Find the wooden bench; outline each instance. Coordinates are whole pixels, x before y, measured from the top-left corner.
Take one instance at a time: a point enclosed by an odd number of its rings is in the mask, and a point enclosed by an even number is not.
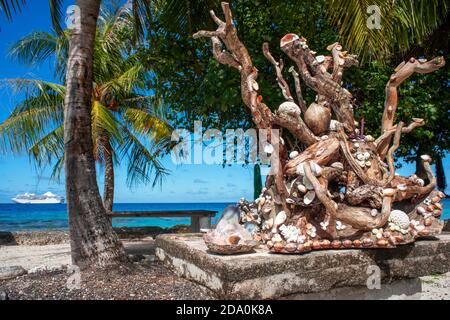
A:
[[[173,211],[116,211],[109,213],[110,218],[117,217],[123,218],[136,217],[191,217],[191,232],[197,233],[202,229],[209,229],[211,226],[211,220],[217,213],[217,211],[203,210],[177,210]]]

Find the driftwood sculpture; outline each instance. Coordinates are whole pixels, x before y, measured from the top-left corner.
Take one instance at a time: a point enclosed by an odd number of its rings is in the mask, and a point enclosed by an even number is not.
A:
[[[252,232],[254,239],[265,243],[271,251],[283,253],[300,253],[318,249],[361,248],[385,248],[413,242],[418,238],[440,233],[444,223],[438,219],[441,214],[443,193],[435,191],[436,180],[430,167],[431,158],[426,155],[421,156],[429,179],[428,183],[414,175],[405,178],[395,172],[394,154],[400,144],[401,135],[425,124],[423,119],[414,118],[412,123],[406,125],[402,122],[394,124],[398,98],[397,86],[414,73],[427,73],[435,71],[446,64],[441,56],[428,61],[412,58],[398,66],[386,86],[386,98],[381,127],[381,136],[376,139],[369,135],[364,135],[363,125],[359,128],[353,114],[352,95],[342,84],[341,79],[345,68],[358,64],[357,57],[344,51],[338,42],[327,47],[330,52],[328,56],[318,55],[308,47],[306,39],[295,34],[287,34],[281,39],[280,48],[297,66],[289,70],[295,85],[295,97],[284,77],[282,60],[278,61],[271,55],[268,44],[264,43],[262,49],[265,56],[273,65],[276,71],[276,78],[286,100],[275,113],[265,104],[257,80],[258,72],[245,46],[239,39],[228,3],[221,3],[225,19],[221,20],[211,10],[211,15],[218,27],[216,31],[198,31],[193,38],[206,37],[211,38],[214,57],[221,63],[236,69],[240,73],[242,99],[251,112],[254,123],[260,129],[278,128],[287,130],[305,146],[304,151],[294,145],[285,145],[282,139],[278,149],[281,166],[276,175],[268,177],[261,196],[252,203],[241,198],[237,206],[240,210],[242,224]],[[316,100],[307,107],[303,99],[300,84],[301,80],[318,94]],[[217,244],[238,244],[237,238],[230,233],[230,239],[219,239]],[[212,237],[205,236],[206,241]]]

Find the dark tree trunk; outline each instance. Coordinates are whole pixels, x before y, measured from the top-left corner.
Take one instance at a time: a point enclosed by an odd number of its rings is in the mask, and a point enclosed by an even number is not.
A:
[[[104,206],[107,211],[111,212],[113,208],[114,196],[114,168],[112,150],[109,137],[105,136],[103,139],[104,151],[105,164],[104,185],[104,193],[103,202]]]
[[[435,161],[436,170],[437,188],[443,192],[445,193],[446,185],[446,180],[444,168],[442,160],[442,157],[438,155],[437,157],[436,155],[436,163]]]
[[[95,38],[96,24],[99,12],[100,0],[77,0],[76,4],[80,7],[81,15],[81,30],[74,30],[70,39],[69,56],[67,65],[65,107],[64,114],[65,166],[67,201],[69,219],[72,263],[83,269],[89,266],[104,266],[126,260],[126,255],[123,247],[114,231],[106,214],[100,195],[96,179],[96,171],[93,153],[93,144],[91,132],[91,97],[92,89],[93,47]]]

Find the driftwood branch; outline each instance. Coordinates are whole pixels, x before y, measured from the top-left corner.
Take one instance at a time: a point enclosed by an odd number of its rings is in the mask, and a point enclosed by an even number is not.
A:
[[[300,81],[299,75],[293,66],[289,70],[290,74],[291,73],[294,80],[294,82],[296,93],[298,103],[302,112],[305,113],[307,110],[306,104],[303,97]]]
[[[389,175],[385,185],[389,184],[391,182],[395,175],[395,167],[394,154],[395,152],[398,148],[400,144],[400,139],[404,123],[400,122],[397,126],[396,131],[394,136],[394,140],[393,145],[389,148],[387,156],[387,158],[389,169]]]
[[[283,67],[284,67],[283,61],[281,58],[278,63],[273,57],[269,49],[269,45],[267,42],[263,43],[263,51],[264,55],[271,64],[275,67],[277,80],[278,84],[282,91],[283,95],[287,100],[292,101],[294,100],[290,91],[289,85],[288,84],[284,78],[282,74]]]
[[[381,130],[382,134],[391,129],[392,129],[394,118],[398,103],[398,93],[397,89],[399,85],[414,73],[429,73],[437,70],[445,65],[445,61],[443,57],[437,57],[429,61],[419,59],[411,58],[407,63],[403,62],[395,69],[395,73],[390,78],[385,89],[385,96],[386,94]],[[384,156],[388,149],[391,139],[391,138],[384,140],[380,146],[380,154]]]
[[[387,141],[391,139],[391,136],[395,134],[397,127],[396,125],[391,128],[391,129],[386,131],[379,137],[375,140],[375,144],[377,145],[377,151],[381,159],[383,160],[385,156],[385,154],[383,154],[381,149],[385,143]],[[407,127],[403,127],[402,129],[402,133],[410,133],[414,128],[422,126],[426,123],[423,119],[419,118],[413,118],[413,122],[408,125]]]

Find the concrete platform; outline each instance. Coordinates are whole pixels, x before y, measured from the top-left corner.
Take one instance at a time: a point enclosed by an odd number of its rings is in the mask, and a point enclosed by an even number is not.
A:
[[[200,234],[159,235],[156,240],[156,254],[157,258],[176,271],[179,275],[208,287],[220,298],[233,299],[274,299],[283,297],[301,299],[316,298],[325,299],[327,292],[335,298],[387,298],[397,295],[413,295],[420,291],[419,277],[450,272],[450,233],[432,239],[419,241],[413,244],[400,246],[394,249],[334,250],[315,251],[302,255],[273,254],[264,249],[257,249],[255,253],[230,256],[221,256],[208,253]],[[376,266],[380,267],[381,289],[368,290],[367,283],[374,284]]]

